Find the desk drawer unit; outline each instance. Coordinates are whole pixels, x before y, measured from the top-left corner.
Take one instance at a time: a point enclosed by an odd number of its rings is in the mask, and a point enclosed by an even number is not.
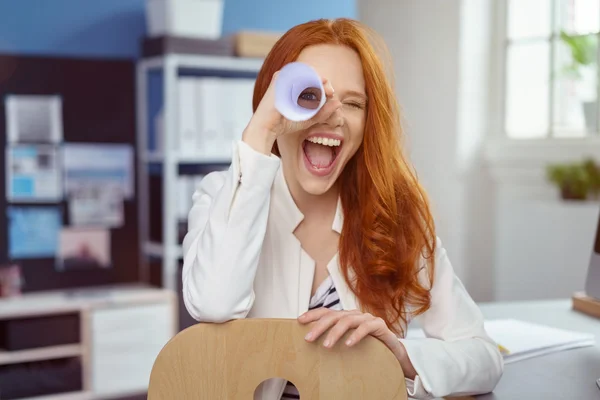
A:
[[[106,395],[147,390],[151,369],[157,355],[171,337],[173,330],[173,314],[171,305],[164,303],[122,308],[96,310],[92,312],[92,330],[91,334],[92,346],[91,362],[92,366],[92,389],[95,395]]]

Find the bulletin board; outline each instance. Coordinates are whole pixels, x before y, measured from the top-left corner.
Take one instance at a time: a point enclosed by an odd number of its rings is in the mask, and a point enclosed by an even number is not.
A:
[[[24,279],[22,292],[72,288],[139,281],[139,244],[138,227],[136,159],[135,62],[128,60],[87,59],[0,55],[0,92],[2,100],[0,107],[0,139],[6,149],[0,153],[0,209],[0,262],[4,265],[12,263],[20,266]],[[58,207],[60,211],[60,222],[65,229],[74,229],[72,213],[73,203],[64,191],[58,199],[29,202],[23,202],[10,198],[7,187],[7,181],[14,182],[13,178],[7,178],[8,137],[6,98],[20,95],[57,96],[61,98],[62,130],[62,142],[59,146],[79,145],[127,147],[131,148],[133,193],[122,201],[122,221],[114,226],[104,227],[76,226],[77,229],[103,230],[108,234],[110,266],[101,268],[92,267],[70,268],[57,268],[57,259],[63,256],[15,257],[14,247],[10,247],[10,222],[14,221],[15,209],[23,208],[39,210]],[[12,149],[10,157],[14,157]]]

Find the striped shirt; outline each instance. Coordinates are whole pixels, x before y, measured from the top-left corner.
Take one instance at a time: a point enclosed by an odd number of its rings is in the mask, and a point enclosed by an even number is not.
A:
[[[338,311],[342,309],[337,291],[330,276],[328,276],[321,284],[310,301],[309,306],[309,310],[323,307]],[[292,383],[288,381],[281,398],[282,400],[295,399],[299,399],[300,397],[298,390]]]

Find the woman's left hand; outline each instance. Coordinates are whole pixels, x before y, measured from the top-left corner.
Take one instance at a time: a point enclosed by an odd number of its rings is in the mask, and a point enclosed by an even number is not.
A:
[[[329,330],[323,344],[326,348],[332,348],[349,329],[355,329],[353,333],[349,336],[345,344],[350,347],[355,345],[368,335],[375,337],[385,344],[393,353],[399,361],[407,378],[414,379],[416,372],[409,359],[404,347],[382,318],[376,317],[368,313],[363,313],[357,310],[347,311],[342,311],[332,310],[325,308],[319,308],[306,312],[297,319],[302,324],[315,323],[305,338],[308,342],[313,342],[319,338],[323,333]]]

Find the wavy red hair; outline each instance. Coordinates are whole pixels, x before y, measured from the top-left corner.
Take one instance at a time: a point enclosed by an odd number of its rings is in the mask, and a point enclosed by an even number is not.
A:
[[[390,328],[403,336],[410,313],[417,315],[427,310],[430,305],[429,289],[433,283],[435,240],[435,228],[426,195],[402,151],[401,140],[403,133],[401,128],[399,107],[382,61],[376,52],[373,39],[378,37],[365,26],[354,20],[342,18],[334,20],[316,20],[293,27],[280,38],[266,58],[257,78],[253,99],[253,110],[257,108],[269,85],[274,73],[297,58],[305,47],[321,44],[339,44],[353,49],[359,56],[362,62],[368,99],[365,130],[363,142],[340,176],[341,200],[344,213],[344,221],[339,243],[340,264],[347,283],[357,297],[362,309],[384,319]],[[428,264],[429,282],[425,285],[417,278],[423,259]],[[276,145],[272,151],[279,156]]]

